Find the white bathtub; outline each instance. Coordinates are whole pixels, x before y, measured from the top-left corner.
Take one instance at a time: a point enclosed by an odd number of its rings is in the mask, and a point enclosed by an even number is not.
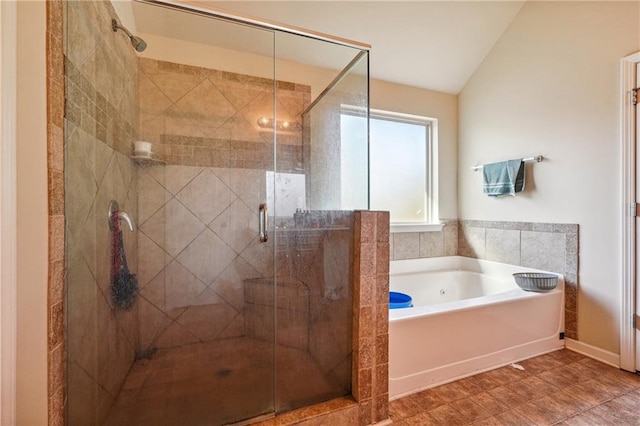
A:
[[[559,337],[564,331],[564,279],[560,274],[557,289],[543,293],[527,292],[518,288],[512,276],[513,272],[533,272],[537,270],[488,261],[457,256],[439,258],[392,261],[390,269],[390,290],[410,294],[413,298],[414,308],[390,309],[389,344],[390,400],[425,389],[555,350],[564,348],[564,341]]]

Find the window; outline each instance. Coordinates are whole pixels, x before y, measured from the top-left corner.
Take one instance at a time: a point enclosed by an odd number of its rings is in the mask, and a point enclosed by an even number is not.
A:
[[[370,209],[375,210],[389,210],[392,224],[426,224],[438,222],[435,216],[436,209],[434,142],[434,134],[437,123],[436,119],[383,111],[371,110],[370,115],[370,126],[369,147]],[[354,145],[349,139],[349,129],[363,124],[365,117],[350,113],[348,109],[344,108],[341,115],[342,155],[343,169],[355,160],[367,154],[361,142]],[[348,169],[341,178],[349,179]],[[347,185],[343,185],[343,201],[345,197],[344,190]]]

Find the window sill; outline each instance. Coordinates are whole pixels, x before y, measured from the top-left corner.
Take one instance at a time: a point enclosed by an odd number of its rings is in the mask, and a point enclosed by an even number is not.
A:
[[[404,224],[400,223],[398,224],[390,224],[390,232],[393,233],[423,232],[437,232],[441,231],[444,225],[442,223],[436,224],[424,224],[408,223]]]

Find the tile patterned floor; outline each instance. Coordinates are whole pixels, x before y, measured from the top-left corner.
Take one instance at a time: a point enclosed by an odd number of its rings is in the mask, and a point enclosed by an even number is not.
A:
[[[390,415],[394,426],[427,425],[512,425],[516,426],[539,425],[597,426],[606,425],[640,425],[640,376],[618,369],[565,349],[521,362],[524,371],[508,366],[417,393],[391,402]]]
[[[273,411],[274,396],[273,346],[263,341],[244,337],[159,350],[151,359],[137,360],[132,367],[106,421],[104,426],[214,426],[232,423]],[[324,400],[336,397],[336,391],[307,352],[278,345],[276,352],[278,369],[277,397],[275,403],[279,410],[285,410],[290,404],[295,407],[307,405],[312,401]]]

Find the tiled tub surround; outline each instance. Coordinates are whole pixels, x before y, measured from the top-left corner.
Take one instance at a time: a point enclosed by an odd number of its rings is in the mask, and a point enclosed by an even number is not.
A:
[[[449,256],[458,255],[458,220],[441,220],[442,228],[440,231],[421,232],[398,232],[390,234],[390,259],[395,260]]]
[[[281,81],[275,81],[275,93],[273,80],[217,70],[142,58],[139,61],[139,104],[140,138],[153,143],[156,156],[167,164],[256,169],[273,169],[273,130],[259,128],[257,122],[260,117],[274,117],[274,95],[276,99],[277,120],[300,124],[301,114],[310,102],[310,86]],[[299,168],[302,163],[302,131],[284,132],[278,131],[278,172]]]
[[[65,190],[67,329],[66,337],[67,365],[68,424],[101,424],[117,395],[136,354],[138,342],[138,321],[137,304],[127,311],[116,309],[111,302],[110,294],[111,234],[106,216],[110,200],[114,199],[135,220],[137,216],[136,173],[128,157],[128,148],[135,139],[137,124],[137,58],[125,37],[115,37],[109,23],[115,12],[109,2],[68,2],[67,7],[67,34],[69,42],[66,60],[65,161]],[[123,227],[125,247],[130,268],[136,270],[137,234]]]
[[[572,339],[578,339],[577,320],[578,269],[579,259],[578,243],[579,239],[579,228],[577,224],[483,221],[461,221],[459,231],[459,255],[490,260],[563,274],[565,279],[565,335]]]
[[[579,226],[574,224],[518,222],[442,220],[443,226],[441,231],[431,232],[392,233],[390,239],[392,260],[438,257],[453,255],[465,256],[560,273],[565,276],[565,336],[576,340],[578,336],[577,329],[578,256]]]

